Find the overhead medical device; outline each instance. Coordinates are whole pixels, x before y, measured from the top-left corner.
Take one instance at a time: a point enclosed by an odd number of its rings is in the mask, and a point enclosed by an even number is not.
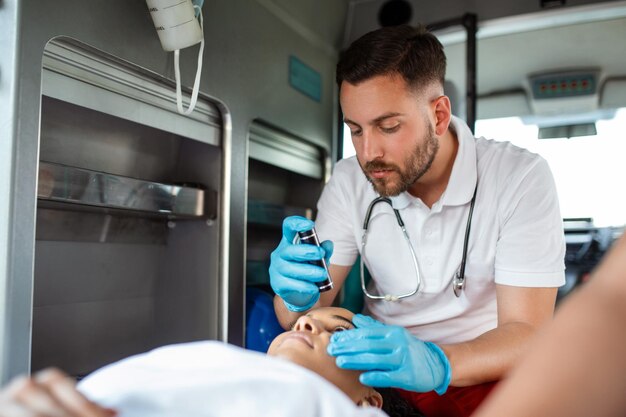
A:
[[[174,64],[176,87],[177,110],[181,114],[188,115],[194,110],[198,96],[202,64],[202,60],[204,45],[202,7],[203,0],[193,4],[192,0],[146,0],[152,18],[163,49],[167,51],[174,51]],[[192,46],[200,42],[197,69],[189,106],[187,110],[183,109],[179,63],[180,49]]]
[[[416,254],[405,227],[404,223],[398,210],[394,208],[390,199],[386,197],[376,197],[370,204],[366,212],[365,219],[363,225],[363,233],[361,245],[360,270],[361,286],[363,293],[369,298],[374,300],[395,301],[415,295],[420,289],[422,281]],[[391,206],[409,248],[415,273],[416,279],[415,289],[409,292],[399,295],[393,295],[389,294],[381,295],[377,295],[369,293],[366,287],[364,272],[364,264],[363,260],[367,239],[368,229],[373,208],[380,202],[386,203]],[[468,244],[477,189],[476,185],[470,204],[468,216],[464,238],[463,253],[461,264],[452,281],[452,287],[456,298],[460,296],[465,287],[465,271],[467,256]]]

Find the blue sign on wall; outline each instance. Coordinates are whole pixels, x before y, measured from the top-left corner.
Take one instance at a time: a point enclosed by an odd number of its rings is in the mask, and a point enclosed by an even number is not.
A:
[[[320,102],[322,89],[321,84],[321,77],[320,73],[316,71],[294,56],[289,56],[289,82],[292,87],[318,102]]]

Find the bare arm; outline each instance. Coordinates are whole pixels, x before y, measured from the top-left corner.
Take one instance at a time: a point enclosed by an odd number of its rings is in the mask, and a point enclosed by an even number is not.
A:
[[[515,417],[543,415],[561,417],[624,415],[626,411],[626,361],[624,353],[626,349],[626,333],[624,324],[626,317],[626,237],[622,237],[594,273],[590,282],[572,296],[559,308],[555,320],[541,332],[533,348],[511,375],[477,413],[476,417],[502,416]]]
[[[14,380],[0,392],[0,417],[111,417],[116,415],[115,411],[103,408],[88,400],[76,390],[73,380],[63,373],[55,369],[49,369],[40,372],[31,377],[21,377]]]
[[[534,288],[497,285],[496,289],[498,308],[498,327],[470,341],[457,344],[441,346],[450,361],[452,372],[451,386],[468,386],[499,379],[515,365],[524,352],[528,349],[529,342],[534,335],[538,327],[552,318],[557,288]]]
[[[333,289],[329,291],[322,293],[319,300],[312,308],[323,307],[330,306],[333,302],[342,287],[345,280],[350,271],[351,267],[349,266],[341,266],[331,264],[329,267],[329,271],[333,281]],[[280,324],[286,330],[292,327],[298,317],[299,317],[307,312],[293,312],[287,309],[281,298],[275,294],[274,301],[274,308]]]

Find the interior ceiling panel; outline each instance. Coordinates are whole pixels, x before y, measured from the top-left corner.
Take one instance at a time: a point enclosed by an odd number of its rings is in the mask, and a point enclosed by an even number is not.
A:
[[[305,35],[309,33],[309,37],[315,37],[322,43],[336,51],[338,51],[344,35],[344,26],[348,6],[348,2],[344,0],[256,0],[262,5],[286,23],[292,25],[296,25],[301,28],[300,33]]]
[[[421,23],[428,24],[461,17],[461,13],[474,13],[478,16],[477,71],[477,91],[479,98],[493,93],[520,94],[520,90],[528,90],[528,75],[550,71],[599,69],[599,84],[601,88],[607,77],[623,83],[626,78],[626,41],[626,0],[605,1],[585,0],[563,0],[565,6],[542,8],[539,0],[502,1],[498,0],[441,0],[437,2],[427,2],[423,0],[405,0],[412,5],[412,15],[408,23],[414,25]],[[366,32],[380,27],[379,12],[387,0],[348,0],[347,18],[342,47],[345,48],[351,42]],[[457,91],[465,91],[466,70],[465,41],[465,31],[460,25],[436,33],[444,45],[448,59],[447,79],[453,83]],[[460,102],[456,104],[462,113],[464,103]],[[554,5],[559,2],[546,2]]]
[[[477,71],[478,75],[477,85],[479,95],[511,89],[524,87],[528,75],[542,71],[582,68],[601,68],[601,80],[609,76],[626,76],[626,42],[626,17],[608,21],[602,21],[558,27],[480,39],[478,45]],[[448,77],[457,85],[464,86],[464,76],[465,43],[458,43],[445,46],[448,57]]]
[[[583,0],[564,0],[565,5],[557,8],[541,8],[541,0],[441,0],[437,1],[413,0],[405,0],[412,5],[412,17],[409,23],[415,25],[420,23],[429,24],[459,17],[463,13],[475,13],[480,21],[485,21],[518,15],[541,12],[547,10],[565,10],[585,5],[600,4],[614,4],[625,3],[621,1]],[[365,33],[380,27],[378,16],[380,9],[389,0],[346,0],[348,4],[348,19],[343,41],[344,48],[357,38]],[[546,2],[551,5],[557,2]]]
[[[419,0],[406,0],[414,7],[410,24],[431,23],[459,16],[459,10],[477,14],[479,21],[477,69],[478,73],[477,85],[479,95],[524,87],[528,75],[542,71],[589,67],[600,67],[602,80],[608,76],[626,76],[626,42],[626,1],[566,0],[566,6],[542,10],[538,0],[497,1],[442,0],[436,3]],[[377,20],[378,12],[386,0],[350,0],[348,8],[348,19],[344,40],[344,46],[365,32],[381,27]],[[445,46],[449,64],[447,76],[461,92],[465,89],[465,52],[464,31],[460,26],[448,31],[436,32]]]

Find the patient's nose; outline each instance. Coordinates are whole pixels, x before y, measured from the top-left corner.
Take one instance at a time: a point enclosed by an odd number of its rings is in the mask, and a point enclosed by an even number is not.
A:
[[[302,316],[298,318],[294,327],[294,330],[299,331],[303,331],[310,332],[316,334],[320,333],[320,327],[317,322],[317,321],[307,316]]]

